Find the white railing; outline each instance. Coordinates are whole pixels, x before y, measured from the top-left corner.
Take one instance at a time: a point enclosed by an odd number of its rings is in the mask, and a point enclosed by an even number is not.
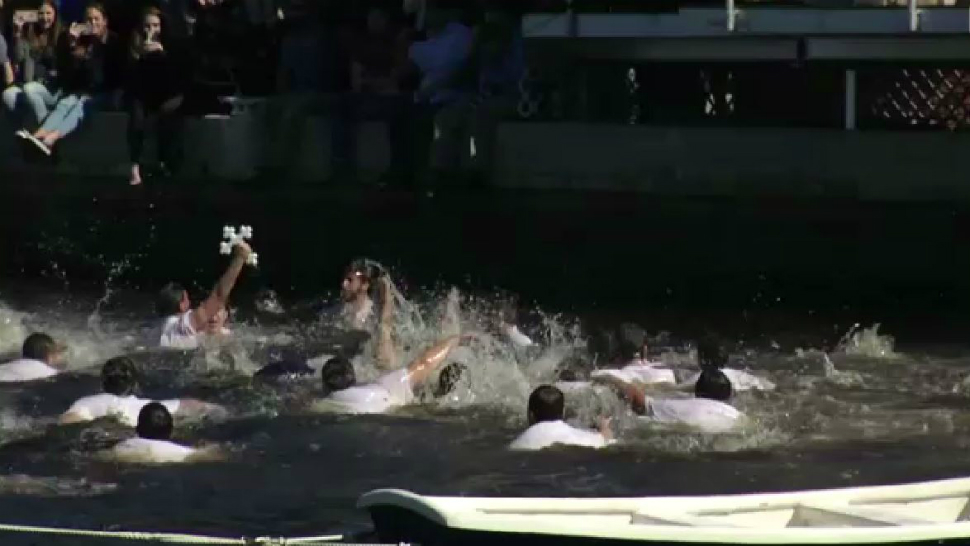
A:
[[[728,32],[734,32],[737,27],[737,21],[739,14],[735,0],[725,0],[726,20],[726,27]],[[918,7],[918,0],[907,0],[907,8],[909,16],[909,31],[916,32],[920,30],[920,19],[921,11]],[[568,2],[571,11],[571,0]]]

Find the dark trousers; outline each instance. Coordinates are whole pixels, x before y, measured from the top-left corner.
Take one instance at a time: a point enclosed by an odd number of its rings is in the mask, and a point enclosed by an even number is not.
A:
[[[173,168],[177,160],[176,153],[181,134],[182,120],[180,109],[182,102],[182,95],[160,101],[153,101],[135,97],[129,102],[128,111],[129,116],[128,125],[128,144],[131,163],[140,164],[143,152],[145,136],[150,119],[155,118],[157,126],[157,147],[158,160]]]
[[[407,94],[391,95],[381,95],[354,93],[345,93],[338,99],[332,121],[332,156],[334,174],[338,177],[356,178],[358,163],[357,142],[358,126],[361,121],[376,119],[386,121],[390,156],[390,169],[388,174],[395,178],[401,183],[407,185],[414,179],[415,152],[411,132],[411,125],[413,114],[413,105],[411,97]]]

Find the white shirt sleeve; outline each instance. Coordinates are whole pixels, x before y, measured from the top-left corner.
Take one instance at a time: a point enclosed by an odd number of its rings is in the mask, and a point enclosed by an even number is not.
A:
[[[377,379],[375,383],[382,386],[390,393],[392,401],[397,404],[402,405],[409,403],[413,400],[414,396],[412,387],[410,381],[410,371],[405,367],[382,376]]]
[[[181,349],[193,349],[197,348],[199,343],[196,331],[192,323],[192,309],[180,315],[174,315],[167,318],[163,324],[160,339],[160,346],[163,347]]]

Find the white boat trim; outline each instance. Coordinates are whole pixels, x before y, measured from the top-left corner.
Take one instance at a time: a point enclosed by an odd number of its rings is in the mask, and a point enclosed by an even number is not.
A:
[[[361,508],[392,506],[412,512],[436,524],[449,528],[490,533],[521,533],[610,539],[688,543],[755,544],[849,544],[900,543],[970,538],[970,477],[912,484],[793,492],[732,495],[625,498],[495,498],[422,496],[403,490],[381,489],[363,495],[357,505]]]

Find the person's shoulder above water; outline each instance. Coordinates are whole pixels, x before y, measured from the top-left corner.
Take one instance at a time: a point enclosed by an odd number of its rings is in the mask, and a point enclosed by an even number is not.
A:
[[[531,426],[511,443],[510,449],[517,450],[539,450],[558,445],[575,446],[593,448],[599,448],[606,447],[609,443],[601,433],[589,430],[585,430],[574,427],[562,421],[543,421]]]
[[[115,418],[121,423],[127,426],[136,426],[139,413],[147,404],[154,402],[152,400],[139,398],[133,395],[123,396],[107,393],[84,397],[76,401],[65,413],[61,419],[62,423],[84,422],[107,417]],[[172,414],[178,412],[181,402],[176,399],[159,402]]]
[[[185,462],[198,453],[196,449],[180,445],[167,440],[157,440],[135,437],[124,441],[116,445],[113,450],[116,459],[123,462],[138,463],[180,463]]]
[[[126,440],[114,446],[106,455],[118,461],[128,463],[151,463],[158,464],[196,462],[207,460],[218,460],[224,458],[216,448],[198,449],[180,445],[171,441],[173,426],[173,417],[165,406],[159,403],[152,402],[144,406],[138,414],[136,430],[138,437]]]
[[[30,381],[48,378],[59,374],[63,365],[64,347],[59,345],[49,336],[43,333],[33,333],[26,338],[22,347],[22,358],[0,365],[0,382],[13,382]]]
[[[58,371],[45,363],[38,360],[22,358],[0,365],[0,382],[9,382],[30,381],[52,377],[58,374]]]
[[[721,368],[720,371],[727,377],[731,384],[734,391],[747,391],[751,390],[770,391],[776,388],[775,384],[771,381],[746,371],[732,368]],[[686,386],[690,386],[694,385],[700,376],[700,372],[695,372],[681,383]]]
[[[687,399],[653,399],[649,401],[649,415],[645,418],[661,423],[683,425],[703,431],[712,433],[725,432],[733,429],[738,425],[743,413],[727,403],[721,401],[703,398],[691,398]]]
[[[511,443],[509,447],[514,450],[540,450],[556,445],[578,446],[592,448],[602,448],[611,443],[612,434],[604,423],[601,432],[579,429],[564,422],[565,399],[562,391],[552,385],[543,385],[536,388],[531,394],[528,401],[527,414],[530,427]]]

